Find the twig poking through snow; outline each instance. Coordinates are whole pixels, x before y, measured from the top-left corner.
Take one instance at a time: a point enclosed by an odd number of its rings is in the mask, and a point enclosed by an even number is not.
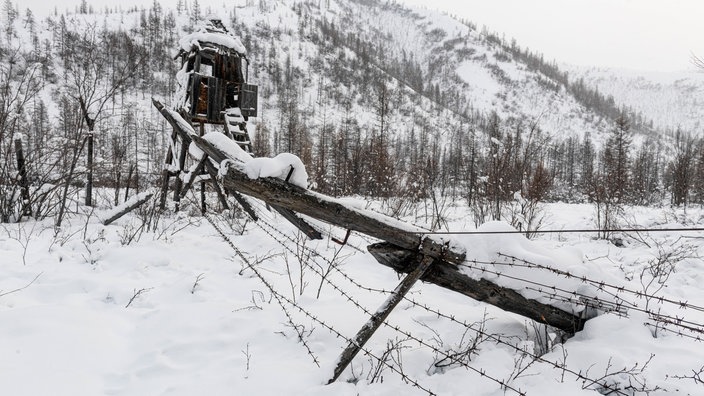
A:
[[[152,289],[150,288],[144,288],[137,290],[138,289],[134,289],[134,293],[125,307],[126,308],[127,308],[140,296],[144,293]]]
[[[201,280],[204,279],[204,273],[202,273],[198,275],[193,285],[191,290],[191,294],[194,294],[196,289],[198,286]]]
[[[29,283],[24,286],[4,293],[0,290],[0,297],[21,291],[27,288],[33,284],[43,273],[42,271],[41,273],[37,274]]]

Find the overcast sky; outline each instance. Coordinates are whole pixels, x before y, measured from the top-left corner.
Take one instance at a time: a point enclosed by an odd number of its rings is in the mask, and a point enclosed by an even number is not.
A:
[[[519,45],[544,54],[546,58],[579,65],[601,66],[660,71],[693,70],[690,60],[692,52],[704,58],[704,0],[396,0],[410,5],[437,8],[468,19],[476,23],[480,29],[484,24],[492,31],[504,33],[507,38],[516,38]],[[40,14],[52,11],[55,4],[60,9],[71,8],[81,0],[59,0],[47,7],[47,0],[22,0],[19,4],[22,9],[30,7]],[[150,5],[153,0],[88,0],[97,8],[119,4],[125,7],[133,4]],[[245,0],[200,0],[201,4],[224,4],[243,3]],[[160,0],[163,5],[174,6],[177,0]]]
[[[441,9],[473,21],[480,27],[485,25],[492,31],[503,33],[509,38],[515,38],[520,45],[542,53],[549,59],[580,65],[614,67],[645,70],[666,71],[695,69],[690,62],[692,52],[704,58],[704,1],[700,0],[468,0],[399,0],[404,3]]]

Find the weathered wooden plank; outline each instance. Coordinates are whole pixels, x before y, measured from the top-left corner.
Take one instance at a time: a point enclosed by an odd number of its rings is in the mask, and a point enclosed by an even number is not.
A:
[[[270,207],[279,213],[286,219],[304,233],[308,238],[313,239],[320,240],[323,238],[319,231],[315,229],[309,224],[304,220],[299,217],[293,212],[289,210],[275,205],[271,205]]]
[[[148,193],[133,202],[128,202],[125,206],[109,217],[103,220],[103,225],[109,225],[120,218],[147,202],[153,197],[154,193]]]
[[[157,100],[152,98],[152,102],[154,106],[164,117],[167,121],[172,127],[174,132],[184,143],[189,144],[191,143],[192,139],[191,137],[196,133],[191,126],[187,124],[183,124],[178,121],[164,105]]]
[[[274,206],[286,209],[296,213],[304,214],[317,219],[381,239],[410,250],[415,250],[424,247],[424,253],[437,258],[443,256],[447,260],[458,263],[464,261],[464,253],[450,250],[443,242],[430,239],[423,239],[416,229],[404,225],[394,219],[382,215],[361,210],[352,209],[335,199],[288,183],[283,180],[272,178],[249,179],[246,174],[230,166],[222,182],[225,187],[262,200]],[[228,160],[228,156],[206,141],[194,136],[193,141],[199,148],[216,161]]]
[[[436,259],[431,270],[425,273],[421,278],[422,280],[465,295],[475,300],[485,302],[507,311],[512,312],[559,329],[571,335],[583,328],[585,320],[579,316],[539,302],[535,300],[528,299],[514,290],[502,287],[484,279],[476,280],[462,273],[457,266],[442,259]],[[416,268],[422,256],[413,251],[406,250],[388,243],[380,243],[368,246],[368,251],[376,258],[378,262],[401,273],[408,273]]]
[[[333,377],[329,380],[328,384],[334,382],[351,362],[361,349],[387,318],[392,311],[405,296],[418,279],[429,269],[434,260],[431,256],[425,256],[422,260],[419,265],[404,278],[378,310],[372,316],[366,324],[361,328],[342,353],[334,370]]]

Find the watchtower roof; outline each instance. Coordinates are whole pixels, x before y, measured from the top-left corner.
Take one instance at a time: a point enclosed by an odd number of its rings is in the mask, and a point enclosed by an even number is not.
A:
[[[219,49],[228,49],[233,51],[241,56],[246,57],[247,51],[240,39],[227,30],[220,19],[216,17],[210,17],[213,19],[209,19],[194,32],[184,36],[179,41],[179,47],[182,52],[201,51],[206,47],[215,47]]]

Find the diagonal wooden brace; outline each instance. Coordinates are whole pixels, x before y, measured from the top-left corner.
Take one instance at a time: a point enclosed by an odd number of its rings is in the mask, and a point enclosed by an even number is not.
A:
[[[362,328],[358,332],[348,345],[341,355],[332,377],[327,384],[337,381],[336,380],[351,362],[356,355],[386,319],[396,306],[405,296],[418,279],[429,269],[435,259],[430,256],[424,256],[420,264],[402,280],[389,297],[384,303]]]

